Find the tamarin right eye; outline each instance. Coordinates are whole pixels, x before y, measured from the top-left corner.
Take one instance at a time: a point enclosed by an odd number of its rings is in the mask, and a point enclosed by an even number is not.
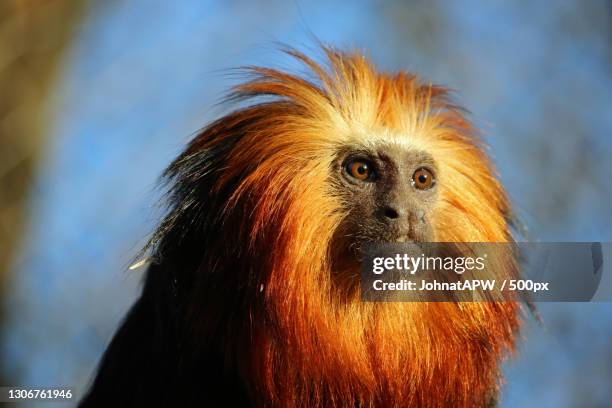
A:
[[[346,166],[346,170],[348,174],[352,177],[357,179],[361,181],[367,181],[372,179],[374,174],[372,167],[367,161],[361,160],[350,161]]]

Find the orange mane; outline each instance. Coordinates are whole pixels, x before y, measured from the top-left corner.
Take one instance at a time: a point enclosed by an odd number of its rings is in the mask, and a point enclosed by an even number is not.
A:
[[[341,296],[331,283],[333,236],[347,212],[330,184],[330,169],[337,150],[343,146],[367,146],[382,140],[428,151],[439,165],[439,199],[432,218],[437,242],[503,242],[512,240],[507,219],[509,207],[505,193],[495,175],[478,136],[461,109],[450,102],[446,89],[419,81],[416,76],[403,72],[389,74],[376,71],[366,58],[357,53],[348,54],[325,48],[326,64],[319,64],[292,49],[288,53],[303,63],[309,72],[304,77],[261,67],[248,68],[250,80],[237,86],[230,97],[254,102],[210,125],[190,145],[188,153],[225,147],[223,163],[213,168],[212,196],[230,188],[227,200],[213,204],[213,217],[221,225],[207,256],[198,269],[215,275],[197,296],[203,299],[188,307],[193,318],[201,322],[199,330],[221,349],[229,366],[237,367],[253,399],[263,406],[432,406],[471,406],[484,404],[499,385],[500,360],[513,346],[513,338],[519,327],[517,303],[367,303],[354,296]]]

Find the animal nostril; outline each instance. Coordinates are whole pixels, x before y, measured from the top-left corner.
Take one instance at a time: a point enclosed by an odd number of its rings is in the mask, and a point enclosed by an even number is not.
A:
[[[399,218],[399,214],[395,209],[388,207],[384,209],[384,216],[387,218],[391,219],[395,219]]]

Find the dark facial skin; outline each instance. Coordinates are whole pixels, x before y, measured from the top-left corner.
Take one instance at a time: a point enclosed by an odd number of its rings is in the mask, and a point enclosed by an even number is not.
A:
[[[409,242],[422,242],[433,241],[433,230],[430,222],[431,212],[437,198],[437,169],[432,157],[428,153],[417,150],[409,150],[403,146],[384,144],[371,149],[347,148],[340,152],[334,165],[333,174],[334,183],[345,204],[349,214],[338,232],[338,238],[351,249],[358,250],[366,243]]]

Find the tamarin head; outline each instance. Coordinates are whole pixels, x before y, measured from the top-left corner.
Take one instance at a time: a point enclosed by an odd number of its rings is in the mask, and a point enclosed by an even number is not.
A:
[[[208,125],[169,168],[171,210],[152,240],[159,263],[172,262],[171,274],[178,287],[178,305],[195,347],[213,346],[240,373],[254,402],[263,406],[483,406],[499,384],[499,359],[511,348],[518,325],[518,306],[512,302],[464,303],[363,303],[357,294],[342,289],[333,278],[338,269],[354,268],[362,245],[371,242],[503,242],[511,240],[508,202],[479,138],[461,108],[451,102],[447,89],[426,83],[406,71],[390,74],[377,71],[363,55],[324,49],[326,62],[320,64],[293,49],[287,52],[305,65],[308,73],[302,76],[257,66],[246,69],[250,79],[234,88],[231,99],[246,102],[237,110]],[[509,271],[515,263],[507,259]]]

